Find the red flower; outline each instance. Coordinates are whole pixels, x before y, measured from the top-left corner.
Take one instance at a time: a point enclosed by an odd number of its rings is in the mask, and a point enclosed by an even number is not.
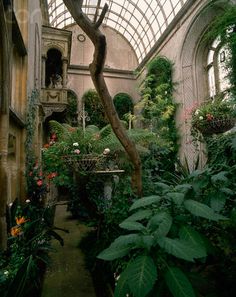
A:
[[[212,117],[214,116],[210,114],[206,114],[207,121],[212,121],[214,117]]]
[[[45,148],[49,148],[50,146],[48,143],[46,145],[45,143],[43,147]]]
[[[54,132],[51,136],[52,141],[53,140],[56,140],[57,138],[57,136]]]
[[[38,181],[37,179],[37,184],[40,188],[43,184],[43,181],[40,179]]]
[[[55,178],[58,174],[55,172],[51,172],[53,173],[48,174],[47,178],[50,179],[51,179]]]

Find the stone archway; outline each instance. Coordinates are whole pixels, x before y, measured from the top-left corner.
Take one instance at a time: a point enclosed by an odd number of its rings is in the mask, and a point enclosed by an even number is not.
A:
[[[181,61],[181,80],[182,96],[181,101],[182,108],[180,118],[185,119],[184,123],[182,123],[180,128],[182,136],[181,143],[182,150],[181,151],[181,159],[187,158],[190,168],[193,168],[197,158],[196,149],[192,142],[190,120],[190,112],[193,107],[206,99],[208,93],[207,78],[207,73],[204,67],[206,61],[207,47],[207,42],[204,38],[204,34],[212,21],[222,10],[221,6],[209,4],[200,10],[195,17],[189,27],[182,46],[180,59]],[[205,161],[203,154],[200,154],[200,163],[203,165]],[[202,147],[200,143],[200,152]]]

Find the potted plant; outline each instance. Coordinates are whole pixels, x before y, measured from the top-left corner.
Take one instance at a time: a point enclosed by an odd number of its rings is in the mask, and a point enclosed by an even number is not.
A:
[[[193,131],[199,131],[203,135],[209,135],[214,134],[223,133],[229,130],[234,127],[236,118],[236,107],[235,103],[231,100],[223,99],[217,96],[217,98],[205,102],[191,112],[192,117],[191,122]]]

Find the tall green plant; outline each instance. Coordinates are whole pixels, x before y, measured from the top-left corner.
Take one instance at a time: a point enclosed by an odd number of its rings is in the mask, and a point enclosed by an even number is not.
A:
[[[232,195],[235,188],[235,166],[224,171],[219,171],[210,169],[198,170],[187,176],[181,183],[174,186],[163,183],[158,183],[159,191],[158,195],[145,197],[134,202],[130,208],[130,216],[119,225],[122,229],[126,230],[127,234],[119,236],[109,247],[98,255],[99,259],[110,261],[122,259],[126,260],[126,266],[122,270],[115,291],[115,297],[122,297],[130,294],[135,297],[160,296],[188,297],[197,296],[195,291],[200,290],[204,297],[209,288],[202,292],[202,277],[207,277],[210,283],[216,283],[215,275],[210,274],[208,270],[211,266],[220,268],[226,256],[230,269],[235,270],[235,260],[229,261],[227,251],[234,254],[232,250],[235,241],[231,235],[227,235],[227,230],[231,232],[234,224],[232,209],[235,205]],[[225,287],[219,296],[225,296]],[[208,260],[207,254],[211,254],[212,259]],[[194,273],[202,270],[203,275]],[[193,282],[197,277],[198,283]],[[216,293],[216,286],[212,292]],[[231,215],[231,221],[227,220]]]

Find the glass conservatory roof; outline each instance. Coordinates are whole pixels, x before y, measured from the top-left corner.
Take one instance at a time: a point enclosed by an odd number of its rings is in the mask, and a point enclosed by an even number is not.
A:
[[[104,20],[103,24],[114,29],[124,36],[131,45],[136,53],[139,62],[141,62],[177,14],[188,0],[83,0],[83,10],[91,20],[97,19],[99,16],[105,3],[108,3],[109,8]],[[64,4],[62,0],[48,0],[49,19],[51,26],[59,28],[64,28],[75,22],[74,21]]]

